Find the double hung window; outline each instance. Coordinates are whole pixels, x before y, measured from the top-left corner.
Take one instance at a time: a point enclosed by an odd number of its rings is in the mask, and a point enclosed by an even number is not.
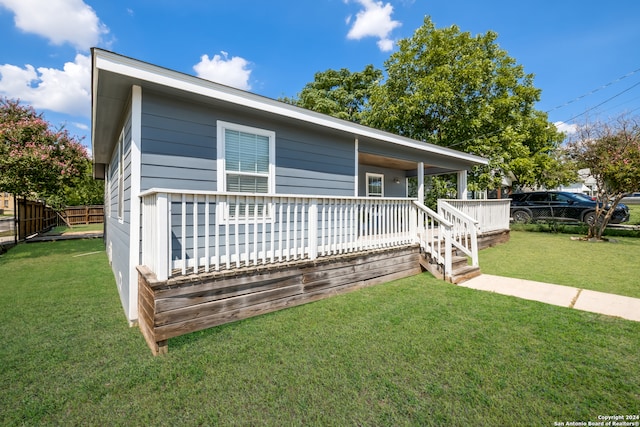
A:
[[[368,173],[366,175],[366,181],[367,185],[366,192],[367,197],[384,197],[384,175],[380,174]]]
[[[226,192],[231,193],[273,194],[275,187],[274,149],[275,145],[275,133],[271,131],[218,121],[218,188]],[[250,202],[251,198],[246,198],[244,202],[230,205],[228,212],[231,217],[261,217],[268,214],[264,203]]]

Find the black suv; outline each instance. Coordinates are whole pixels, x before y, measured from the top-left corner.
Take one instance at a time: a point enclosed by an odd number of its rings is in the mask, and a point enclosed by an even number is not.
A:
[[[539,220],[576,221],[592,224],[595,218],[596,201],[586,194],[557,191],[536,191],[538,192],[518,193],[510,195],[511,201],[511,217],[514,222],[527,222]],[[627,206],[620,203],[616,207],[609,223],[620,223],[629,221],[629,210]]]

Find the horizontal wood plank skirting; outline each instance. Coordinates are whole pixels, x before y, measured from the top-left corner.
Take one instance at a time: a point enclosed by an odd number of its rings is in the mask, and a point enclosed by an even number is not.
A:
[[[320,258],[313,261],[301,261],[269,265],[254,266],[240,269],[171,278],[165,281],[157,281],[154,273],[145,266],[138,266],[139,278],[139,326],[154,355],[166,353],[168,349],[168,339],[207,328],[310,302],[373,285],[418,274],[422,271],[419,261],[421,252],[417,244],[400,248],[385,249]]]
[[[510,229],[503,229],[505,230],[500,230],[483,233],[478,236],[478,246],[479,250],[485,249],[496,245],[508,242],[510,238]]]

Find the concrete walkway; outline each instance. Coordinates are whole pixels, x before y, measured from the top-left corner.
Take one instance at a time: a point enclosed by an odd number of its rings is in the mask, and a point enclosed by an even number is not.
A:
[[[612,316],[640,322],[640,299],[565,286],[512,278],[483,274],[458,285],[479,290],[492,292],[569,308]]]

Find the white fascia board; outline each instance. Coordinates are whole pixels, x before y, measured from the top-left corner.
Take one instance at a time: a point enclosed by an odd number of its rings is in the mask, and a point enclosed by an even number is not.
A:
[[[488,159],[478,156],[396,135],[308,110],[258,95],[178,72],[102,50],[96,49],[96,56],[95,67],[99,69],[162,85],[184,91],[220,100],[258,110],[278,115],[361,136],[395,144],[431,153],[454,158],[477,164],[488,164]]]

